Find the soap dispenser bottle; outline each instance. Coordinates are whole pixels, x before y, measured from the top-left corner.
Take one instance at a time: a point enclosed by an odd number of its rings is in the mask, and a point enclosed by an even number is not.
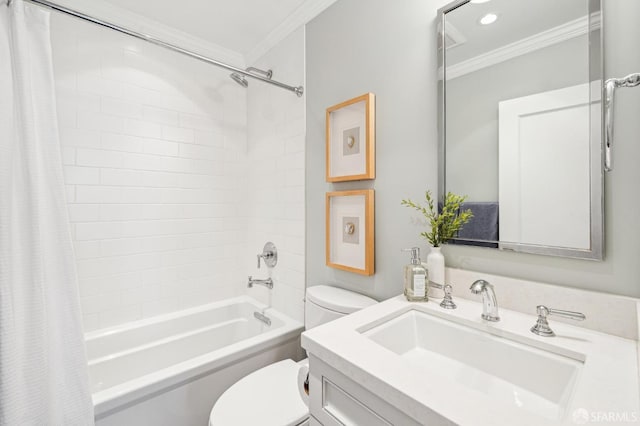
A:
[[[420,258],[420,250],[417,246],[410,249],[403,249],[403,251],[407,251],[411,253],[411,259],[409,264],[405,265],[404,270],[404,294],[408,301],[415,302],[424,302],[428,301],[427,291],[428,277],[428,271],[422,266]]]

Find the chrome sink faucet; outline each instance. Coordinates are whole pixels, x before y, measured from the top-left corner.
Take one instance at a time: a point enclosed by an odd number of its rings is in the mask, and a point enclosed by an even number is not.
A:
[[[482,294],[483,312],[481,316],[484,320],[495,322],[500,320],[497,301],[493,285],[484,280],[477,280],[470,286],[470,291],[474,294]]]

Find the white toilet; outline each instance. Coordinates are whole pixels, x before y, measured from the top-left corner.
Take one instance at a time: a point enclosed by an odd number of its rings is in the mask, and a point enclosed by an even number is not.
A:
[[[297,363],[290,358],[264,367],[244,377],[233,385],[222,394],[211,410],[209,426],[242,426],[246,425],[277,426],[297,426],[308,425],[309,410],[298,388],[298,371],[309,363],[306,359]],[[306,330],[320,325],[377,303],[375,300],[360,294],[334,287],[320,285],[307,288],[306,294],[305,317]]]

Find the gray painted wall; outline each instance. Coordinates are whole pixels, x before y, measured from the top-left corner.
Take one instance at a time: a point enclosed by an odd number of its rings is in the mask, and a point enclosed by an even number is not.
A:
[[[426,189],[437,190],[436,30],[435,21],[437,9],[448,1],[428,0],[406,0],[398,3],[381,0],[340,0],[307,25],[307,129],[306,170],[307,286],[330,282],[382,299],[402,293],[402,267],[408,259],[400,248],[418,245],[427,253],[427,245],[417,236],[424,228],[415,223],[415,216],[399,204],[403,197],[420,199]],[[640,168],[637,163],[640,158],[640,119],[640,89],[621,89],[617,102],[615,170],[606,177],[606,258],[604,262],[596,262],[512,253],[473,247],[444,247],[444,253],[450,266],[568,286],[640,297],[640,229],[638,225]],[[329,106],[369,91],[377,95],[377,177],[375,181],[329,184],[325,182],[324,141],[324,110]],[[325,267],[324,195],[326,191],[373,187],[376,191],[376,275],[365,277]],[[640,29],[632,18],[640,15],[640,2],[632,0],[605,2],[606,76],[621,76],[640,70],[640,55],[629,54],[629,43],[640,37]]]

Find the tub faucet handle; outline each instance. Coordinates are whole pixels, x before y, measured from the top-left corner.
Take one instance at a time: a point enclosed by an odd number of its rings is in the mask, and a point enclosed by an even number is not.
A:
[[[272,268],[277,264],[277,249],[275,245],[271,242],[267,242],[264,246],[262,253],[257,255],[257,267],[260,268],[261,264],[261,258],[267,267]]]

